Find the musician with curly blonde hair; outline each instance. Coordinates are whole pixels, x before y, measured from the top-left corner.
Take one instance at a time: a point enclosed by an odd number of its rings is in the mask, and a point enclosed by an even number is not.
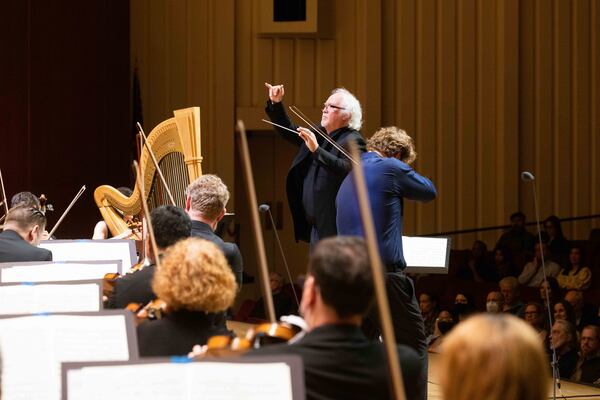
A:
[[[165,356],[186,355],[195,344],[204,345],[210,336],[228,333],[215,323],[215,317],[232,305],[237,290],[235,278],[220,248],[207,240],[196,238],[188,238],[169,248],[154,276],[152,287],[158,298],[166,302],[169,311],[161,320],[147,321],[138,326],[138,343],[141,356]]]

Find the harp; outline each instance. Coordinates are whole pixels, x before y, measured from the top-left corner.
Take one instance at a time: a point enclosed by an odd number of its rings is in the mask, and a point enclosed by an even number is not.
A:
[[[157,160],[160,168],[178,206],[185,207],[185,190],[188,184],[202,175],[201,166],[202,161],[200,135],[200,110],[197,106],[174,111],[174,116],[158,124],[150,133],[147,138],[147,144],[151,149]],[[142,200],[136,183],[132,196],[125,196],[114,187],[107,185],[99,186],[94,193],[94,198],[97,206],[112,235],[117,236],[128,230],[128,225],[123,216],[128,215],[137,215],[142,209]],[[141,150],[140,167],[143,175],[145,191],[145,196],[151,209],[170,202],[165,189],[157,173],[148,150],[145,145]]]

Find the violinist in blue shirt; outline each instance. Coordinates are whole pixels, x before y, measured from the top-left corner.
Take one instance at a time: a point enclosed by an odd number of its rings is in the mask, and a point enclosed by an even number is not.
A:
[[[404,199],[423,201],[433,200],[437,194],[434,184],[427,178],[420,175],[409,166],[417,156],[412,138],[404,131],[395,127],[386,127],[378,130],[367,142],[367,152],[361,156],[381,258],[387,270],[386,285],[397,342],[414,348],[425,362],[425,366],[420,383],[426,386],[427,372],[426,362],[427,356],[427,346],[423,320],[416,297],[412,280],[403,273],[406,264],[403,254],[402,240],[403,208]],[[353,175],[349,174],[341,184],[336,200],[337,214],[336,218],[338,234],[364,236]],[[363,322],[363,330],[371,337],[379,336],[380,328],[375,308]]]

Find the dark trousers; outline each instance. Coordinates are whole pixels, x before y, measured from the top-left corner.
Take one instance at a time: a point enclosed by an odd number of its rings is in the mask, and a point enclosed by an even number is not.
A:
[[[418,354],[422,362],[423,368],[419,382],[405,382],[405,386],[416,384],[420,387],[419,393],[423,393],[422,400],[427,398],[427,372],[428,360],[427,345],[423,320],[416,297],[413,282],[404,272],[398,272],[388,272],[385,277],[386,288],[389,304],[392,322],[397,343],[406,345],[414,349]],[[377,339],[381,333],[381,327],[376,306],[375,304],[363,322],[363,330],[370,339]]]

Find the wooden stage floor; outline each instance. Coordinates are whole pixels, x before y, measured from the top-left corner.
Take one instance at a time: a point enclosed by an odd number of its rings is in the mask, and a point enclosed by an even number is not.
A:
[[[571,398],[579,400],[595,399],[596,400],[600,399],[600,388],[593,387],[574,383],[566,381],[561,381],[561,389],[556,391],[556,399],[569,399]],[[429,358],[429,368],[428,391],[428,400],[442,400],[441,389],[439,385],[437,370],[438,364],[438,359],[439,355],[430,353]],[[552,386],[549,389],[549,398],[552,398]]]

